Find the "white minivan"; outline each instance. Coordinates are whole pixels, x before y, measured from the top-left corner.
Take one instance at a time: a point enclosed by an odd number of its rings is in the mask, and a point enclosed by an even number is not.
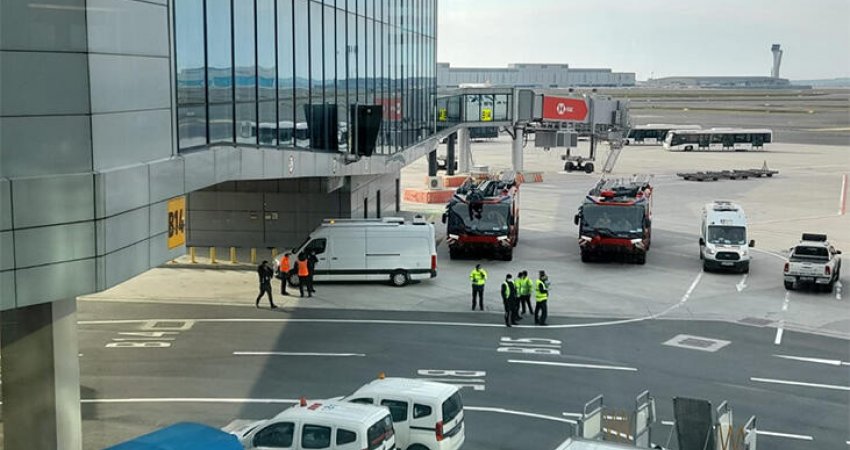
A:
[[[390,409],[396,434],[396,442],[399,450],[455,450],[461,448],[465,440],[463,403],[459,388],[453,385],[416,379],[390,377],[386,378],[381,377],[363,386],[344,399],[350,402],[384,406]]]
[[[388,409],[384,407],[356,404],[331,400],[319,400],[309,402],[303,401],[298,405],[289,408],[272,418],[255,422],[229,432],[237,437],[246,450],[275,450],[279,449],[298,450],[318,449],[339,450],[395,450],[396,446],[395,435],[392,420]]]
[[[408,223],[402,218],[362,219],[325,219],[319,227],[313,231],[304,243],[292,251],[289,284],[297,287],[299,282],[295,262],[300,252],[314,252],[318,261],[314,270],[314,281],[389,281],[396,286],[405,286],[409,281],[437,277],[437,258],[434,225],[418,216]]]
[[[703,261],[703,267],[705,271],[724,269],[736,270],[742,273],[748,273],[751,258],[749,248],[755,246],[755,241],[747,240],[748,228],[746,216],[741,206],[727,201],[715,201],[704,206],[702,214],[701,234],[699,239],[700,251],[700,257]]]

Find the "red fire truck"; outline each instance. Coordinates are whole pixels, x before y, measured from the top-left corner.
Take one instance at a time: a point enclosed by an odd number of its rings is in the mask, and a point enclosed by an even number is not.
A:
[[[589,262],[604,256],[622,256],[639,264],[645,264],[647,251],[649,250],[651,238],[651,215],[652,197],[651,176],[640,175],[627,179],[602,179],[590,190],[574,219],[575,224],[579,226],[579,244],[582,262]]]
[[[457,190],[443,215],[443,222],[447,224],[447,241],[451,258],[455,259],[463,254],[478,252],[487,253],[508,261],[512,260],[514,248],[518,241],[519,217],[519,206],[518,201],[519,187],[514,173],[506,173],[500,176],[493,176],[481,181],[469,180]]]

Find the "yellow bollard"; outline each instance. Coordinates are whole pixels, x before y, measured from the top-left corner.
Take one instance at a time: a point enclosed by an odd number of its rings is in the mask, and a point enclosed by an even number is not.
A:
[[[256,248],[251,248],[250,253],[250,260],[251,264],[256,264],[257,262],[257,255]]]
[[[209,255],[211,264],[217,264],[216,257],[216,248],[214,247],[210,247],[209,251]]]
[[[236,248],[234,247],[230,247],[230,261],[232,264],[236,264],[237,263],[237,259]]]
[[[271,256],[272,260],[276,259],[277,254],[277,250],[276,248],[272,248],[271,251]]]
[[[190,256],[190,260],[193,264],[197,263],[196,258],[196,248],[194,247],[189,247]]]

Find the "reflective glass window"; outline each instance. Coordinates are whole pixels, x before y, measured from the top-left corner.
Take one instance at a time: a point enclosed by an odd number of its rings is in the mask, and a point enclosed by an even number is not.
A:
[[[321,4],[315,2],[311,2],[309,11],[310,59],[310,67],[311,103],[316,104],[324,104],[324,68],[323,45],[323,8]]]
[[[336,30],[336,13],[334,8],[325,5],[324,10],[323,42],[324,78],[323,82],[324,88],[325,102],[331,104],[336,104],[336,38],[335,34]]]
[[[209,120],[209,138],[211,143],[216,142],[224,142],[233,140],[233,103],[221,103],[215,104],[211,103],[208,108]]]
[[[348,82],[347,78],[348,50],[346,43],[346,30],[347,24],[346,13],[341,9],[337,9],[336,14],[336,57],[337,79],[337,97],[339,128],[339,142],[340,150],[344,151],[347,150],[348,98]]]
[[[278,145],[285,146],[293,146],[292,140],[295,115],[294,93],[293,40],[293,7],[292,0],[277,0],[277,48],[278,106],[277,119],[279,128],[278,139]]]
[[[347,41],[348,93],[348,104],[354,104],[357,100],[357,91],[359,83],[357,73],[357,57],[359,50],[357,39],[357,22],[355,14],[347,14]]]
[[[236,103],[236,141],[240,143],[253,144],[257,144],[258,133],[256,115],[256,103],[252,102]]]
[[[275,5],[274,0],[256,0],[257,10],[257,52],[259,101],[258,110],[258,136],[260,145],[277,145],[277,111],[275,105],[277,86],[275,38]]]
[[[236,38],[234,44],[235,70],[235,95],[236,101],[252,101],[256,99],[256,70],[255,51],[254,4],[253,0],[234,0],[234,34]]]
[[[206,100],[206,85],[204,35],[204,17],[202,0],[185,0],[175,4],[175,26],[177,97],[178,109],[177,113],[179,148],[184,148],[206,144],[206,114],[204,104]]]
[[[367,79],[366,90],[366,103],[374,104],[375,100],[375,93],[377,77],[376,76],[376,62],[375,27],[374,20],[368,19],[365,21],[366,25],[366,38],[367,54],[366,75]]]
[[[295,146],[305,148],[309,146],[309,141],[306,126],[305,105],[309,105],[310,87],[309,30],[308,25],[309,21],[308,0],[295,0],[293,4],[294,30],[295,74],[295,130],[296,137]]]
[[[207,0],[206,14],[207,18],[207,65],[208,101],[212,103],[233,102],[233,88],[231,22],[230,0]]]
[[[358,50],[357,57],[357,75],[359,80],[361,80],[358,84],[358,93],[357,97],[359,103],[366,103],[367,62],[367,59],[369,51],[366,33],[366,18],[361,16],[357,20],[357,46]],[[362,5],[364,0],[359,0]]]

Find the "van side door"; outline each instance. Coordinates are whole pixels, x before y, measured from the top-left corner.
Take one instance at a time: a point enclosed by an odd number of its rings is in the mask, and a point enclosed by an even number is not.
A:
[[[331,237],[332,245],[329,254],[329,273],[333,280],[347,281],[360,280],[365,279],[365,275],[366,263],[365,258],[366,248],[365,235],[366,231],[362,228],[341,229],[335,230],[335,232]]]
[[[427,443],[436,441],[436,429],[437,415],[434,405],[424,403],[413,402],[412,415],[410,425],[410,435],[411,443]]]
[[[315,280],[326,280],[329,272],[329,265],[328,256],[332,246],[330,241],[332,240],[323,237],[314,239],[307,244],[303,249],[302,252],[307,253],[311,252],[315,254],[317,259],[314,269],[313,275]]]
[[[301,428],[300,449],[308,450],[313,449],[313,450],[330,449],[333,435],[331,426],[323,424],[305,422]]]
[[[405,448],[410,445],[410,420],[409,416],[411,403],[406,400],[398,398],[381,398],[380,405],[388,408],[390,412],[393,422],[396,438],[396,444],[398,447]]]
[[[255,433],[245,449],[268,450],[294,449],[294,443],[296,423],[289,421],[277,422],[267,425]]]

